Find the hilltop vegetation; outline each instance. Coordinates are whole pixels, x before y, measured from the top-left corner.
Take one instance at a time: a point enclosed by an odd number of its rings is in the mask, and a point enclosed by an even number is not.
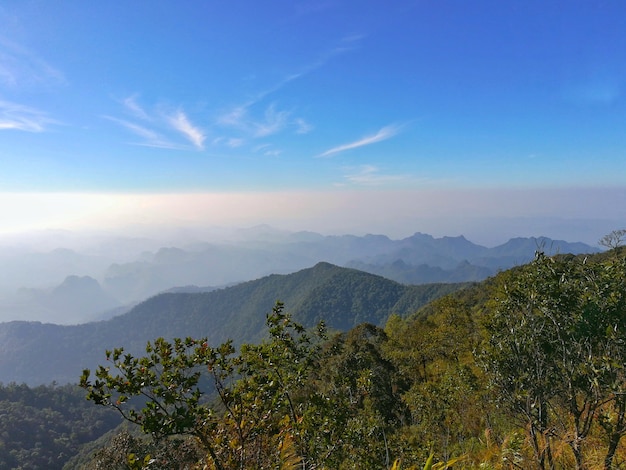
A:
[[[109,353],[112,369],[99,368],[95,381],[87,370],[81,379],[92,401],[116,408],[152,436],[168,443],[167,436],[189,436],[203,452],[202,461],[210,468],[342,468],[407,468],[424,463],[433,451],[435,460],[467,468],[621,468],[626,456],[621,440],[626,431],[626,257],[617,249],[607,254],[589,257],[539,255],[534,262],[503,273],[488,281],[437,300],[407,319],[392,314],[383,329],[366,323],[324,340],[315,340],[278,305],[267,319],[271,337],[256,345],[242,345],[238,352],[230,342],[212,348],[203,337],[172,342],[158,340],[148,347],[145,358],[135,358],[118,349]],[[213,384],[218,395],[206,402],[204,379]],[[127,407],[134,395],[148,397],[147,406]],[[172,468],[176,462],[156,461],[152,468]]]

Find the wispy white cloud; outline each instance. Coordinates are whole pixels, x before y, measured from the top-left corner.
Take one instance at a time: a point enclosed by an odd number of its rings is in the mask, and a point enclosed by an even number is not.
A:
[[[274,134],[280,131],[285,127],[291,112],[277,110],[274,104],[272,104],[265,110],[264,119],[258,122],[252,123],[255,129],[254,134],[257,137],[263,137]]]
[[[277,156],[283,153],[283,150],[275,148],[272,144],[266,143],[265,144],[261,144],[254,147],[252,150],[255,153],[262,153],[262,155],[267,156]]]
[[[175,111],[165,110],[160,106],[156,106],[151,109],[143,106],[138,102],[138,95],[135,94],[118,101],[123,107],[126,114],[130,114],[132,118],[125,119],[108,116],[104,117],[120,125],[144,140],[134,144],[160,148],[186,150],[190,149],[189,142],[196,150],[204,150],[204,143],[206,139],[206,134],[201,128],[194,124],[185,112],[181,108]],[[185,142],[181,142],[181,135]]]
[[[371,165],[363,165],[356,168],[352,168],[350,172],[345,175],[345,179],[352,184],[370,186],[378,186],[392,184],[394,183],[407,182],[411,179],[408,175],[395,175],[383,174],[378,167]]]
[[[247,109],[247,104],[242,106],[238,106],[225,113],[218,117],[218,123],[227,126],[237,127],[239,128],[244,127],[247,119],[248,110]]]
[[[222,137],[217,137],[210,142],[214,145],[217,145],[222,144],[228,146],[226,147],[234,148],[241,147],[245,142],[245,140],[234,137],[228,137],[230,138]]]
[[[313,128],[313,126],[303,119],[301,118],[297,118],[294,122],[297,128],[296,131],[297,134],[306,134],[310,132]]]
[[[345,151],[369,145],[383,141],[395,136],[400,132],[400,127],[395,125],[391,125],[382,128],[376,133],[372,135],[364,137],[356,141],[334,147],[316,156],[319,158],[323,158],[332,156]]]
[[[131,112],[134,116],[143,120],[150,120],[150,118],[146,112],[137,102],[137,96],[136,94],[123,99],[122,103],[126,108],[127,110]]]
[[[160,135],[156,132],[152,130],[142,126],[124,120],[106,117],[120,124],[133,132],[139,136],[144,138],[150,141],[155,141],[162,140]]]
[[[144,126],[122,119],[109,116],[103,116],[103,117],[116,123],[122,126],[142,139],[142,142],[135,142],[134,145],[139,145],[143,146],[167,149],[183,149],[183,147],[172,142],[157,132]]]
[[[324,54],[317,60],[302,67],[298,71],[286,75],[272,86],[258,93],[242,104],[236,106],[219,116],[216,121],[217,126],[228,127],[236,130],[235,135],[214,136],[209,142],[213,145],[219,145],[235,148],[243,146],[247,140],[263,138],[288,130],[297,134],[305,134],[312,131],[313,126],[302,117],[296,117],[292,110],[282,109],[274,102],[267,104],[263,103],[267,97],[296,80],[300,79],[325,64],[333,57],[355,47],[362,36],[354,35],[341,40],[338,45]],[[192,122],[191,118],[181,109],[176,111],[166,110],[161,107],[147,107],[140,104],[138,94],[134,94],[119,101],[126,115],[125,119],[107,117],[145,140],[141,145],[169,148],[181,148],[173,131],[179,134],[197,150],[204,150],[208,132]],[[274,155],[278,151],[272,151]]]
[[[261,144],[256,146],[253,148],[253,152],[260,152],[260,151],[271,147],[271,144],[267,143],[263,144]]]
[[[277,92],[292,82],[301,79],[316,70],[324,66],[333,58],[356,48],[363,35],[352,35],[341,39],[337,45],[323,54],[317,59],[301,67],[295,72],[286,75],[272,86],[261,91],[245,102],[234,107],[218,117],[217,123],[224,126],[233,127],[247,133],[253,137],[264,137],[281,131],[288,127],[295,126],[296,134],[306,134],[312,130],[313,126],[301,118],[292,118],[293,112],[284,110],[279,111],[274,103],[267,106],[263,118],[253,117],[254,109],[269,96]]]
[[[218,123],[222,125],[234,128],[249,135],[254,138],[264,137],[275,134],[286,128],[290,121],[291,112],[286,110],[279,110],[274,102],[266,107],[264,114],[261,118],[255,118],[250,116],[249,108],[245,106],[239,106],[233,109],[219,117]]]
[[[243,146],[245,142],[245,140],[240,138],[227,138],[229,139],[225,139],[225,143],[228,147],[233,148],[237,148]]]
[[[10,87],[33,86],[33,85],[42,86],[57,85],[67,83],[63,73],[51,65],[35,53],[24,47],[4,37],[0,36],[0,83]]]
[[[58,124],[58,122],[48,117],[46,113],[37,109],[6,101],[0,101],[0,130],[17,130],[31,132],[43,132],[49,124]]]
[[[206,137],[205,133],[198,127],[192,124],[184,112],[179,111],[169,116],[168,120],[172,127],[178,131],[198,149],[203,151]]]
[[[243,106],[247,108],[261,101],[269,95],[273,94],[294,81],[300,79],[321,68],[326,65],[329,61],[335,57],[356,49],[360,41],[364,36],[356,34],[342,38],[339,42],[339,44],[321,55],[318,59],[311,62],[301,67],[299,71],[287,75],[273,86],[257,94],[258,95]]]
[[[326,61],[338,55],[357,49],[361,40],[366,36],[361,34],[353,34],[343,37],[339,44],[328,53]]]

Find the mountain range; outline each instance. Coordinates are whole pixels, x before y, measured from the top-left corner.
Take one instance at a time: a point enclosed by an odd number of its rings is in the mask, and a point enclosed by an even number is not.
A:
[[[304,269],[322,261],[380,275],[404,284],[479,281],[509,267],[527,263],[539,249],[551,253],[592,253],[600,250],[585,244],[551,240],[547,238],[516,238],[493,248],[476,245],[462,236],[436,238],[421,232],[400,240],[393,240],[383,235],[355,235],[327,236],[312,232],[284,232],[265,225],[232,234],[226,241],[188,241],[184,244],[160,246],[157,242],[146,240],[106,240],[92,250],[60,248],[47,252],[16,253],[12,250],[0,250],[0,261],[4,268],[0,273],[0,321],[23,319],[62,324],[75,324],[108,318],[149,297],[173,289],[188,291],[206,291],[277,273],[285,274]]]
[[[404,316],[413,313],[431,300],[461,288],[465,284],[432,284],[416,286],[407,286],[379,276],[322,262],[310,268],[286,275],[275,274],[229,287],[208,292],[162,293],[138,304],[128,312],[108,320],[71,326],[19,321],[0,323],[0,382],[23,382],[33,385],[39,384],[76,382],[83,368],[94,368],[105,361],[105,350],[121,346],[133,354],[141,354],[147,341],[160,337],[207,337],[210,343],[217,345],[231,338],[235,344],[259,341],[264,334],[265,313],[269,313],[277,300],[283,301],[296,320],[310,328],[323,319],[330,329],[345,331],[363,322],[383,325],[390,314],[395,313]]]

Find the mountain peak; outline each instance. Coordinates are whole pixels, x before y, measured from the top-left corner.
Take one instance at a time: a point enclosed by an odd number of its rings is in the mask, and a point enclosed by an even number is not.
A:
[[[312,270],[324,270],[333,269],[337,268],[337,266],[328,262],[322,261],[320,262],[319,262],[313,266]]]
[[[100,285],[97,280],[89,276],[68,275],[61,284],[54,288],[54,292],[81,289],[91,290],[96,289],[100,290]]]

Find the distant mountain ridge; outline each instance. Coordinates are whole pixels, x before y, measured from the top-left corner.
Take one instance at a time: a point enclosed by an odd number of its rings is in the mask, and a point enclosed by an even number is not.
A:
[[[120,307],[120,302],[102,288],[98,281],[89,276],[68,275],[61,284],[49,289],[25,288],[19,289],[14,297],[0,301],[0,309],[10,310],[13,314],[39,321],[46,321],[62,316],[67,324],[78,323],[94,320],[100,315],[107,311]]]
[[[601,250],[582,243],[571,243],[561,240],[552,240],[546,237],[517,238],[491,249],[473,243],[462,236],[437,238],[420,232],[400,240],[393,240],[383,235],[356,235],[326,236],[310,232],[287,233],[271,231],[265,235],[255,232],[257,237],[254,242],[243,246],[205,243],[196,244],[186,249],[163,248],[155,253],[146,253],[139,261],[111,266],[104,275],[104,287],[122,300],[144,297],[180,285],[222,285],[276,273],[287,273],[302,269],[321,261],[378,274],[403,283],[460,282],[483,280],[501,270],[531,261],[537,249],[543,249],[548,253],[593,253]],[[405,264],[393,267],[398,260]]]
[[[382,325],[390,313],[409,315],[431,300],[461,288],[462,284],[449,284],[408,286],[374,275],[325,263],[319,263],[315,266],[287,275],[272,275],[226,288],[209,292],[160,294],[137,305],[128,312],[106,321],[70,326],[15,321],[0,324],[0,381],[35,384],[75,382],[83,368],[91,368],[104,363],[104,350],[122,346],[135,354],[141,353],[147,341],[160,337],[207,337],[213,345],[232,338],[235,343],[259,341],[264,334],[265,314],[269,312],[277,300],[282,300],[295,319],[308,327],[324,319],[331,329],[346,330],[364,322]]]
[[[155,241],[139,240],[120,242],[120,252],[114,254],[115,261],[107,263],[102,248],[83,254],[61,247],[50,252],[24,254],[0,252],[0,321],[23,319],[62,324],[73,324],[107,318],[126,310],[125,306],[133,305],[161,292],[206,291],[274,274],[288,274],[312,266],[321,261],[372,273],[406,284],[470,282],[479,281],[504,269],[530,261],[538,248],[550,253],[592,253],[599,250],[588,245],[544,238],[515,238],[497,247],[489,248],[473,243],[462,236],[437,238],[420,232],[399,240],[393,240],[384,235],[323,235],[313,232],[290,232],[260,226],[234,233],[229,241],[213,242],[199,241],[179,246],[159,246]],[[30,272],[34,283],[41,283],[50,275],[48,283],[35,287],[26,283]],[[84,288],[72,289],[78,278],[83,280]],[[17,292],[9,287],[17,282],[21,287]],[[111,242],[105,244],[108,250],[118,246]],[[146,251],[130,253],[144,246]]]
[[[417,284],[428,282],[471,282],[483,280],[499,271],[527,263],[533,259],[537,250],[549,254],[569,253],[574,254],[596,253],[600,250],[580,242],[572,243],[561,240],[553,240],[546,237],[514,238],[502,245],[490,248],[474,244],[463,237],[443,237],[438,239],[426,234],[417,233],[411,237],[400,241],[399,245],[396,249],[381,255],[373,256],[366,260],[355,260],[348,262],[346,266],[387,277],[402,283]]]

